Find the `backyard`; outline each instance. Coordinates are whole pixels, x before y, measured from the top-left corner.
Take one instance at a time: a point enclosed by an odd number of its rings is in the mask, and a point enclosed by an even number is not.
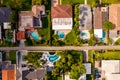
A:
[[[50,36],[51,32],[51,30],[50,26],[51,28],[50,23],[50,13],[51,12],[47,11],[46,17],[42,18],[42,21],[43,27],[39,29],[37,29],[38,33],[41,38],[41,40],[39,41],[32,40],[28,38],[27,39],[25,42],[26,46],[33,46],[31,45],[36,46],[41,46],[50,45],[51,43],[50,42],[51,38],[50,40],[51,36],[50,38],[51,34]]]

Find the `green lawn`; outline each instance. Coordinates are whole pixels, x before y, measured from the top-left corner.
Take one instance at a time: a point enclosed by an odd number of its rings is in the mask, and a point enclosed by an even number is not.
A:
[[[98,60],[103,60],[101,59],[108,60],[119,60],[120,58],[120,51],[106,51],[103,53],[101,53],[97,51],[95,51],[95,59]]]
[[[11,59],[12,64],[16,64],[16,51],[10,51],[9,56],[10,61]]]
[[[113,44],[116,45],[120,45],[120,38]]]
[[[73,4],[78,3],[83,4],[84,2],[84,0],[62,0],[62,4]],[[103,3],[120,3],[120,0],[102,0]],[[98,0],[88,0],[88,2],[86,2],[90,5],[93,5],[95,2],[96,1]]]
[[[84,2],[84,0],[62,0],[62,4],[72,4],[79,3],[83,4]],[[93,5],[91,4],[95,1],[93,0],[88,0],[88,4]]]
[[[103,3],[120,3],[120,0],[102,0]]]
[[[67,34],[65,39],[65,43],[69,45],[69,44],[73,44],[77,38],[77,37],[74,30],[71,31],[71,32]]]

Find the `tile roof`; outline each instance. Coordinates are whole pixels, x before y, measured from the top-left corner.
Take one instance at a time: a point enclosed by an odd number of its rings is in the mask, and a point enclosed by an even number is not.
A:
[[[45,73],[46,73],[45,69],[37,69],[36,71],[32,72],[31,72],[25,77],[29,80],[36,79],[40,79],[40,80],[44,78],[45,77]]]
[[[52,14],[51,12],[51,17],[52,19],[55,18],[72,18],[72,6],[70,5],[59,5],[55,7],[52,7],[51,10]]]
[[[2,70],[2,80],[16,80],[15,77],[15,70]]]
[[[9,22],[9,18],[11,13],[11,9],[6,7],[1,7],[0,10],[0,24],[4,22]]]
[[[21,40],[25,39],[25,32],[23,31],[19,31],[17,34],[17,40]]]
[[[15,65],[13,63],[12,65],[10,61],[4,61],[2,64],[2,80],[16,80],[16,76],[15,73],[16,75],[15,70]]]
[[[33,26],[33,12],[31,11],[21,11],[19,14],[19,25],[22,26],[29,26],[27,25],[32,26]]]
[[[113,23],[114,25],[115,23],[115,27],[114,30],[120,30],[120,21],[119,23],[120,19],[120,4],[111,4],[109,7],[109,21]]]
[[[106,11],[102,11],[102,9],[101,11],[102,7],[97,7],[93,9],[94,11],[94,28],[97,29],[102,29],[103,27],[103,22],[107,20],[108,20],[108,12]]]

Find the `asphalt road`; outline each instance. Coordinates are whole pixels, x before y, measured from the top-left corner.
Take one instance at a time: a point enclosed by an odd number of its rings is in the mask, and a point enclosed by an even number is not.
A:
[[[98,50],[105,49],[109,50],[113,49],[116,50],[120,50],[120,46],[85,46],[79,47],[81,46],[31,46],[27,47],[0,47],[0,50],[9,50],[7,51],[12,50],[24,50],[37,51],[47,51],[45,50],[49,51],[60,50]]]

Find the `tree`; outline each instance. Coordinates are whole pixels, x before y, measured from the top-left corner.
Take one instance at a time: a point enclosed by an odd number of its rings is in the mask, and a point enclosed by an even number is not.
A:
[[[32,0],[32,5],[41,5],[42,1],[43,0]]]
[[[103,24],[103,26],[106,31],[106,35],[107,43],[108,43],[109,34],[109,30],[113,29],[114,27],[114,26],[111,22],[107,21],[106,20]]]
[[[78,79],[80,76],[81,75],[85,73],[86,73],[86,71],[85,66],[81,63],[77,64],[72,65],[70,74],[70,78],[74,79]]]
[[[23,59],[27,60],[28,65],[29,64],[31,64],[36,68],[40,68],[41,67],[40,63],[42,63],[40,61],[41,53],[31,53],[33,52],[29,53],[23,57],[25,58]]]
[[[83,68],[82,65],[83,58],[82,57],[82,52],[78,51],[60,51],[62,52],[58,52],[57,55],[61,56],[60,60],[59,60],[56,62],[54,67],[55,67],[53,71],[52,72],[53,75],[56,76],[62,74],[63,78],[63,80],[64,80],[64,74],[70,72],[72,73],[70,74],[74,73],[70,71],[72,70],[72,68],[71,66],[75,67],[73,66],[77,64],[79,68],[77,69],[82,68],[79,71],[79,73],[84,72],[83,70],[85,69],[82,69]],[[82,64],[79,64],[80,63]],[[79,75],[80,77],[80,74]]]

